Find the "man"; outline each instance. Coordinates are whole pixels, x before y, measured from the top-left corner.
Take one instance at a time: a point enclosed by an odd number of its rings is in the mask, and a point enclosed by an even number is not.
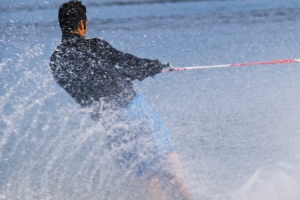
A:
[[[103,123],[107,131],[112,130],[113,134],[109,135],[107,141],[107,147],[111,149],[118,147],[121,151],[116,155],[119,165],[127,167],[135,173],[140,179],[148,182],[148,188],[155,199],[165,199],[167,196],[162,188],[163,183],[158,183],[158,177],[164,175],[169,179],[168,183],[174,182],[176,192],[175,193],[185,199],[189,199],[189,195],[183,183],[182,171],[179,159],[174,147],[170,139],[170,133],[167,129],[158,115],[147,103],[143,98],[134,91],[131,81],[136,79],[140,81],[150,76],[152,77],[161,72],[163,68],[169,66],[160,63],[158,60],[142,59],[115,49],[106,41],[98,38],[90,39],[85,39],[88,25],[86,13],[86,7],[79,1],[73,0],[62,5],[59,10],[59,21],[62,32],[62,42],[56,49],[51,58],[50,65],[54,77],[58,84],[62,87],[84,108],[89,109],[92,119],[97,122]],[[158,172],[160,167],[157,164],[164,162],[170,167],[162,173]],[[116,128],[118,123],[125,122],[130,128]],[[131,144],[127,149],[121,147],[120,143]],[[111,116],[118,116],[114,118]]]

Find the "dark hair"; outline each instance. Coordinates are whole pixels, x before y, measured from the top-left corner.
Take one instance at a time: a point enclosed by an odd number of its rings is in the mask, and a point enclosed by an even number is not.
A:
[[[71,0],[70,2],[62,4],[59,10],[58,16],[61,29],[63,33],[68,33],[68,32],[76,30],[78,27],[78,23],[82,20],[86,21],[87,20],[86,13],[86,7],[80,2],[82,1],[75,0]]]

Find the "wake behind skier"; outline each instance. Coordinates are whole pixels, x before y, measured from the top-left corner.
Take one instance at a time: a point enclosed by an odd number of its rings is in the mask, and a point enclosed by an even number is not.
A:
[[[130,140],[135,140],[130,149],[125,149],[117,155],[117,161],[120,165],[129,167],[136,175],[139,179],[148,182],[147,188],[152,194],[154,199],[167,199],[168,194],[164,190],[165,185],[169,184],[176,194],[184,199],[190,199],[188,192],[184,184],[183,176],[180,161],[173,145],[170,139],[170,133],[158,115],[147,103],[141,96],[136,93],[132,85],[131,81],[136,80],[143,80],[148,77],[152,77],[161,72],[163,68],[168,66],[161,63],[157,60],[143,59],[115,49],[105,40],[96,38],[90,39],[86,39],[88,22],[86,14],[86,7],[79,1],[72,1],[62,4],[59,10],[59,22],[62,32],[62,41],[53,54],[51,58],[50,65],[54,78],[60,86],[64,88],[75,100],[80,105],[85,108],[89,108],[92,119],[97,122],[101,123],[110,117],[114,113],[122,113],[114,123],[118,123],[118,121],[126,121],[129,126],[135,126],[135,124],[139,124],[137,129],[115,129],[116,136],[110,136],[107,140],[107,147],[113,148],[123,142],[127,143],[132,141],[124,140],[128,133]],[[163,161],[169,170],[163,170],[158,167]],[[105,126],[108,130],[116,124],[107,124],[107,120]],[[131,130],[137,130],[133,136]],[[167,181],[158,181],[156,180],[167,180]],[[145,141],[151,145],[146,144]]]

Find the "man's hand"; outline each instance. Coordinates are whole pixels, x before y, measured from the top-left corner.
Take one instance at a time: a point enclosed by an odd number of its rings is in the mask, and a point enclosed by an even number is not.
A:
[[[175,68],[171,65],[172,64],[168,62],[165,64],[163,64],[163,68],[169,68],[169,71],[173,71],[174,69]]]

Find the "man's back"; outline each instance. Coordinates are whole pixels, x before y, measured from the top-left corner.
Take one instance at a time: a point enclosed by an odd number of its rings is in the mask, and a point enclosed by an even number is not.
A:
[[[99,112],[104,109],[118,109],[123,107],[132,101],[136,94],[132,86],[131,81],[136,79],[141,80],[149,76],[153,76],[161,71],[163,66],[158,60],[142,59],[126,53],[121,52],[112,47],[108,42],[100,39],[85,39],[77,34],[68,34],[63,37],[62,42],[53,54],[51,58],[50,66],[54,77],[58,84],[66,90],[82,107],[93,106]]]

